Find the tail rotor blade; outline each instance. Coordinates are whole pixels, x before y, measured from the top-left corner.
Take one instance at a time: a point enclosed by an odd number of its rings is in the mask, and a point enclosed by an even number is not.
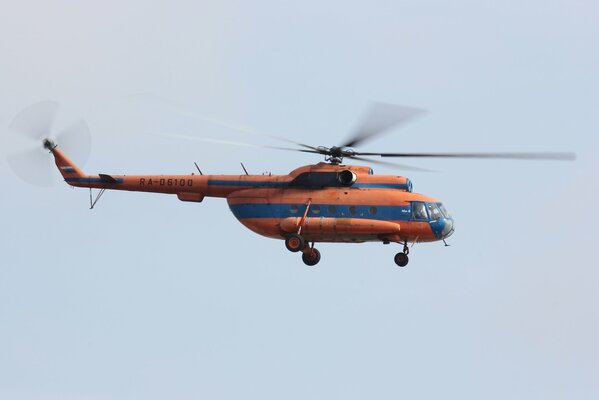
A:
[[[39,140],[49,136],[51,132],[54,120],[59,108],[59,103],[54,101],[43,101],[34,104],[20,111],[9,126],[9,131],[33,140]]]
[[[52,186],[57,182],[53,173],[54,166],[52,157],[45,151],[41,148],[35,148],[25,151],[7,156],[7,160],[11,168],[17,176],[25,181],[38,186]]]
[[[34,104],[19,112],[13,120],[9,127],[9,131],[13,136],[15,143],[11,143],[10,148],[13,152],[7,156],[8,163],[17,176],[30,183],[41,186],[50,186],[57,181],[54,171],[55,167],[52,155],[47,152],[55,142],[52,128],[59,108],[59,103],[55,101],[43,101]],[[89,155],[91,147],[91,136],[87,124],[82,120],[68,126],[55,136],[57,144],[61,146],[69,156],[76,158],[79,163],[85,161]],[[26,141],[33,142],[33,145],[26,145]],[[27,139],[25,142],[18,138]]]
[[[87,123],[83,120],[79,120],[61,131],[56,136],[56,141],[65,153],[79,164],[84,164],[89,157],[91,150],[91,134]]]

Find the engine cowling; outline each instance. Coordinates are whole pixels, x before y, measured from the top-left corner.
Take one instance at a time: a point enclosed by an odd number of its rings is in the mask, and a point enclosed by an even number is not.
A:
[[[344,186],[350,186],[355,183],[357,179],[357,175],[352,171],[348,170],[344,170],[338,173],[338,181]]]

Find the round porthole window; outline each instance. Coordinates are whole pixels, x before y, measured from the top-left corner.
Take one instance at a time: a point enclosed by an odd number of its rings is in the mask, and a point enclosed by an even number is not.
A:
[[[375,215],[377,212],[377,208],[375,207],[371,207],[369,208],[369,212],[371,215]]]
[[[316,205],[315,205],[311,207],[312,213],[315,214],[320,214],[321,211],[320,206]]]
[[[349,208],[349,212],[352,214],[356,214],[357,210],[358,209],[354,206],[350,206]]]
[[[291,213],[297,213],[298,211],[298,206],[296,205],[291,205],[290,208]]]

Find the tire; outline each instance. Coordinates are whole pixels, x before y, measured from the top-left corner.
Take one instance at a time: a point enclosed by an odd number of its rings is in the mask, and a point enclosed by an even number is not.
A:
[[[292,234],[286,238],[285,241],[285,245],[288,250],[292,252],[297,252],[303,249],[304,245],[304,240],[300,235],[296,234]]]
[[[402,252],[396,254],[394,260],[396,264],[400,267],[404,267],[408,264],[409,260],[408,255]]]
[[[302,254],[302,259],[305,264],[309,266],[312,266],[317,265],[321,258],[321,254],[317,249],[313,248],[310,252],[306,252]]]

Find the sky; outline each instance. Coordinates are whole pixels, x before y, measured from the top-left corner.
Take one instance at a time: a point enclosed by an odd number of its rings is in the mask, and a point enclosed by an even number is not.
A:
[[[599,91],[599,5],[592,0],[518,1],[228,1],[3,1],[0,17],[0,180],[0,399],[138,399],[193,398],[328,399],[332,398],[591,399],[599,397],[599,326],[594,205],[599,194],[597,150]],[[412,165],[437,171],[433,173],[401,171],[375,166],[375,173],[410,176],[415,191],[441,199],[456,219],[456,231],[445,248],[441,242],[415,245],[407,268],[397,268],[392,259],[401,246],[321,244],[322,261],[315,267],[307,267],[279,241],[256,236],[236,221],[223,199],[207,199],[200,204],[179,202],[175,196],[109,191],[90,212],[88,191],[69,188],[55,171],[55,187],[33,187],[15,176],[5,159],[22,145],[6,129],[18,111],[40,100],[57,100],[63,105],[57,127],[82,116],[92,132],[93,149],[86,163],[73,157],[87,173],[140,174],[193,173],[195,161],[208,174],[241,174],[241,161],[251,173],[286,173],[299,166],[322,161],[314,155],[185,141],[163,136],[170,133],[273,145],[280,143],[213,123],[218,121],[315,145],[341,144],[373,100],[427,109],[426,115],[359,148],[365,151],[574,151],[576,162],[414,160]]]

